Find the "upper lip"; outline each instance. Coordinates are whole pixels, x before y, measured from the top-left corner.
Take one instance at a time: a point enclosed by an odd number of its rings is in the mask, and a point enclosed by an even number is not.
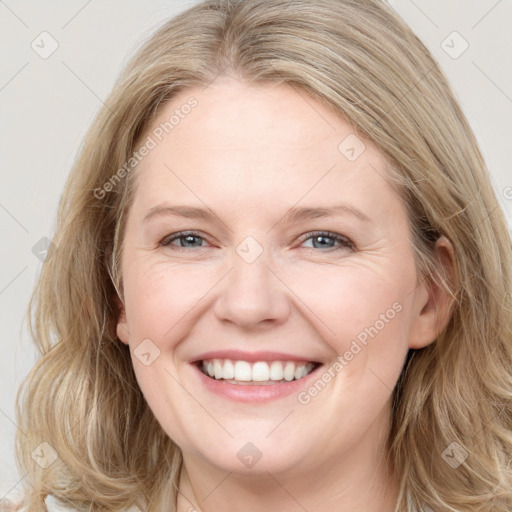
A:
[[[319,363],[317,359],[306,356],[297,355],[286,353],[271,351],[266,351],[248,352],[235,349],[230,350],[222,350],[210,351],[193,358],[190,362],[193,363],[197,363],[204,360],[223,359],[240,360],[249,362],[266,361],[305,361]]]

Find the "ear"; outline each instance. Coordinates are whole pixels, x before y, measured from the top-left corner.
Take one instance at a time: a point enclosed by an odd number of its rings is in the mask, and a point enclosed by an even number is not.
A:
[[[129,335],[125,309],[124,305],[117,296],[115,300],[117,306],[118,314],[116,332],[117,330],[117,335],[121,342],[127,345],[129,344]]]
[[[455,300],[442,284],[441,278],[436,276],[435,281],[431,279],[423,280],[416,293],[416,302],[415,315],[408,347],[415,349],[423,348],[435,341],[448,324],[453,312]],[[455,284],[455,252],[451,243],[446,237],[442,236],[436,241],[435,254],[440,276],[443,275],[448,284]]]

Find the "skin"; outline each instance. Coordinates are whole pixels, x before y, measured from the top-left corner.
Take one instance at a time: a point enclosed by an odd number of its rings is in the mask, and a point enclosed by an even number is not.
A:
[[[138,164],[137,188],[127,221],[122,258],[123,300],[117,331],[120,341],[129,345],[138,382],[158,422],[183,451],[185,466],[180,485],[178,511],[309,511],[322,512],[364,510],[393,512],[397,497],[396,475],[386,460],[386,440],[389,430],[392,394],[409,348],[421,348],[433,342],[450,318],[449,300],[443,290],[420,280],[416,272],[405,204],[386,180],[386,162],[376,147],[365,140],[366,150],[352,162],[337,147],[354,129],[317,100],[287,85],[250,86],[233,78],[220,78],[208,87],[185,90],[166,104],[144,137],[194,95],[199,104]],[[299,403],[296,394],[260,405],[234,402],[205,390],[189,362],[193,357],[213,349],[274,350],[307,356],[330,366],[349,349],[352,341],[397,302],[402,308],[307,405]],[[370,219],[366,222],[349,213],[285,224],[283,217],[290,207],[324,207],[344,202],[358,209]],[[149,209],[163,203],[208,208],[215,214],[214,220],[191,219],[162,214],[142,222]],[[249,265],[235,250],[246,236],[252,236],[264,251]],[[146,338],[161,352],[150,365],[142,364],[132,351]],[[236,454],[249,441],[263,454],[255,465],[246,468]],[[302,237],[310,231],[330,231],[348,238],[355,247],[346,247],[330,237],[316,245],[314,237]],[[451,269],[454,249],[443,237],[436,246],[442,264]],[[167,235],[187,230],[198,231],[199,239],[175,239],[170,246],[159,245]]]

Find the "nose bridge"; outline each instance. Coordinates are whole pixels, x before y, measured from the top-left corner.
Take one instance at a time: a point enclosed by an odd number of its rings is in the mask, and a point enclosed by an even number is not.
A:
[[[286,292],[283,285],[273,272],[270,251],[266,250],[263,245],[252,236],[248,236],[236,247],[232,257],[231,270],[224,281],[222,291],[216,305],[216,313],[219,319],[229,320],[242,326],[247,327],[266,321],[272,320],[276,323],[281,323],[286,319],[290,309]]]

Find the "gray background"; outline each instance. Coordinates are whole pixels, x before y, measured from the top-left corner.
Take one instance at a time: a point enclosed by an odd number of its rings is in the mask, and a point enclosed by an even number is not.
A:
[[[14,397],[21,380],[34,363],[35,353],[28,335],[24,316],[30,294],[43,262],[31,250],[42,237],[52,238],[58,202],[64,183],[90,122],[109,92],[116,77],[134,48],[166,19],[196,2],[125,0],[75,0],[44,2],[32,0],[0,0],[0,32],[2,63],[0,67],[0,139],[2,160],[0,164],[0,229],[2,249],[0,255],[0,342],[0,497],[17,495],[24,475],[19,475],[14,462],[13,447],[15,430]],[[510,168],[508,146],[511,142],[512,88],[512,61],[511,0],[389,0],[391,4],[431,50],[448,77],[478,139],[492,175],[492,179],[510,226],[512,222],[512,174]],[[52,42],[47,36],[39,36],[45,30],[58,44],[57,51],[44,59],[31,47],[32,43],[41,52],[50,50]],[[466,44],[470,46],[459,56]]]

